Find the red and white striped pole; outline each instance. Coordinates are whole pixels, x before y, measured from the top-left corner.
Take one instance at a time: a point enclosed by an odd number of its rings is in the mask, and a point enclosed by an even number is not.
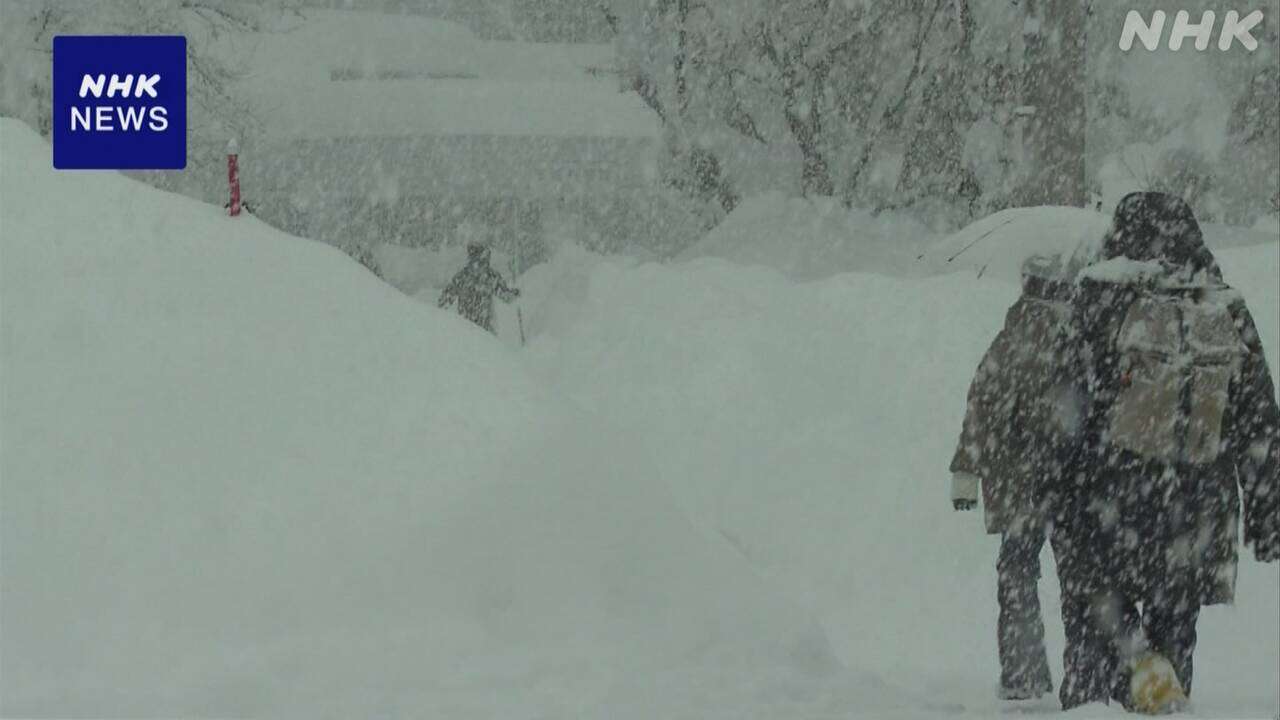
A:
[[[227,148],[227,157],[228,179],[230,191],[229,210],[229,216],[236,217],[241,213],[241,203],[240,186],[238,174],[238,144],[234,136],[229,142]]]

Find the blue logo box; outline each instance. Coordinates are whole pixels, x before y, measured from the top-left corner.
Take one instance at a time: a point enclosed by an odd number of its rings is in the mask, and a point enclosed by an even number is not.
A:
[[[53,99],[52,110],[53,166],[57,169],[184,169],[186,165],[187,94],[186,89],[186,38],[182,36],[56,36],[53,40]]]

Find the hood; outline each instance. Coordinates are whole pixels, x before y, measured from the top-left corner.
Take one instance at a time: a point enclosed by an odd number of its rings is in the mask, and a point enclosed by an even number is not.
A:
[[[1122,258],[1141,263],[1159,263],[1170,274],[1191,278],[1205,271],[1210,279],[1221,280],[1221,273],[1213,256],[1205,244],[1200,227],[1189,205],[1179,197],[1159,192],[1136,192],[1125,196],[1117,206],[1111,227],[1103,242],[1100,260],[1110,260]]]
[[[466,247],[469,261],[473,263],[482,262],[487,263],[490,258],[490,250],[486,245],[479,243],[468,243]]]

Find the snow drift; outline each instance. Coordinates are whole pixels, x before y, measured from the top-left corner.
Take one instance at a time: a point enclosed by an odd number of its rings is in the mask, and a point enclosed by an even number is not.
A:
[[[653,713],[703,692],[736,718],[732,697],[757,706],[749,688],[770,678],[822,676],[837,668],[821,631],[755,576],[720,538],[703,539],[651,481],[646,459],[598,419],[588,419],[539,388],[502,345],[464,321],[406,298],[327,246],[279,234],[249,217],[229,220],[219,209],[154,190],[111,173],[53,173],[48,148],[25,126],[0,120],[0,308],[0,449],[1,715],[115,716],[410,715],[443,717]],[[708,689],[702,666],[731,678]]]
[[[777,192],[769,192],[745,200],[704,238],[679,255],[680,261],[714,256],[740,265],[770,267],[795,280],[816,280],[851,271],[872,269],[900,274],[918,274],[912,260],[922,250],[937,240],[937,235],[922,223],[904,214],[892,211],[878,213],[846,208],[834,198],[791,198]]]

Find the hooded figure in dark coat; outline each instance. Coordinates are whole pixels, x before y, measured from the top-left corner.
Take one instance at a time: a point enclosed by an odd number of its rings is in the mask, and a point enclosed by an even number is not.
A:
[[[1052,493],[1053,541],[1061,583],[1067,644],[1060,697],[1064,708],[1111,699],[1143,712],[1175,710],[1190,691],[1199,607],[1233,600],[1237,561],[1237,530],[1243,498],[1244,541],[1264,563],[1280,559],[1280,410],[1256,329],[1242,297],[1225,283],[1188,204],[1176,197],[1157,193],[1134,193],[1122,199],[1098,261],[1081,271],[1073,309],[1078,387],[1085,404],[1082,434],[1069,469]],[[1152,668],[1170,668],[1163,681]]]
[[[453,277],[440,296],[438,303],[440,308],[448,308],[455,305],[459,314],[491,333],[495,333],[494,322],[494,295],[506,302],[511,302],[519,296],[519,290],[506,285],[501,275],[490,266],[490,249],[481,243],[467,243],[468,264]]]
[[[1079,407],[1067,362],[1073,284],[1061,260],[1036,257],[1025,262],[1022,269],[1022,294],[1007,313],[1004,325],[982,360],[971,383],[961,437],[952,462],[952,500],[957,511],[974,508],[981,488],[987,532],[1002,535],[997,567],[999,608],[997,634],[1001,672],[999,695],[1005,699],[1033,699],[1054,690],[1044,643],[1044,627],[1038,595],[1041,550],[1046,536],[1045,488],[1056,484],[1079,422]]]

